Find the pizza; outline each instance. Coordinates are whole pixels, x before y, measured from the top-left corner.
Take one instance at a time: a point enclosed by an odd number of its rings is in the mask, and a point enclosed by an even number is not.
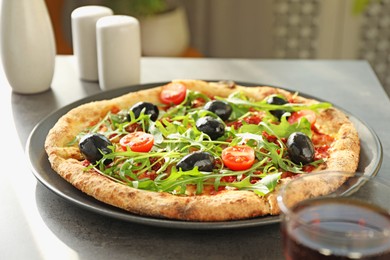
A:
[[[269,86],[242,86],[230,81],[175,80],[159,86],[128,93],[115,98],[86,103],[72,109],[61,117],[50,130],[45,141],[45,149],[52,169],[79,190],[100,201],[134,214],[158,218],[188,221],[224,221],[239,220],[281,214],[276,199],[280,187],[291,180],[313,172],[342,171],[354,173],[358,167],[360,147],[358,132],[346,114],[329,103],[306,97],[281,88]],[[326,187],[319,181],[302,192],[317,196],[336,187]]]

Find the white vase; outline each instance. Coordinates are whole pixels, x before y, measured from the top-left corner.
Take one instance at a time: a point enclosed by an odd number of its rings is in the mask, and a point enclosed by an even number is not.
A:
[[[148,17],[140,18],[142,50],[142,54],[145,56],[179,56],[183,54],[189,46],[190,35],[187,17],[184,7],[178,6],[180,7],[175,8],[170,11]]]
[[[53,29],[47,8],[45,4],[44,0],[2,0],[1,21],[1,53],[4,71],[9,82],[14,92],[24,94],[30,94],[39,93],[50,89],[54,72],[56,49]]]

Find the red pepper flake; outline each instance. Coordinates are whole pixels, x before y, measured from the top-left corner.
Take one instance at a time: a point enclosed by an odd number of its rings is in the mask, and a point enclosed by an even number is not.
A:
[[[302,169],[304,172],[309,172],[307,173],[311,172],[316,169],[316,167],[312,165],[304,165]]]
[[[256,115],[252,115],[247,117],[246,117],[243,119],[246,123],[251,124],[253,124],[258,125],[262,120],[262,118],[260,116]]]
[[[327,145],[331,144],[334,140],[335,139],[331,136],[326,134],[320,133],[318,129],[313,126],[312,129],[313,133],[312,140],[313,144],[317,146],[327,144]]]
[[[297,174],[295,174],[291,172],[283,172],[281,176],[282,180],[284,178],[290,178],[296,175]]]
[[[191,104],[192,108],[196,108],[204,106],[205,102],[206,103],[204,99],[202,98],[198,98],[194,100],[193,100]]]
[[[115,106],[111,108],[111,113],[116,114],[120,111],[120,108],[116,106]]]
[[[156,172],[154,171],[149,171],[145,172],[139,175],[138,178],[139,179],[147,179],[154,180],[157,176]]]
[[[221,178],[222,183],[223,182],[227,182],[232,183],[236,181],[237,181],[237,180],[236,176],[225,176]]]
[[[277,140],[278,140],[276,136],[268,134],[266,131],[263,131],[262,133],[263,137],[267,139],[268,141],[269,142],[277,144]]]
[[[88,167],[90,164],[91,163],[87,160],[84,160],[82,163],[82,164],[84,167]]]
[[[315,157],[314,155],[315,160],[323,159],[328,157],[329,155],[329,153],[328,152],[330,147],[327,145],[324,145],[315,147]]]
[[[288,103],[295,103],[295,99],[294,101],[293,97],[289,97],[291,98],[288,98]]]
[[[98,120],[94,120],[96,121],[91,121],[89,124],[90,128],[91,127],[95,125],[100,121]]]
[[[116,133],[114,133],[110,135],[109,138],[109,139],[113,139],[119,135]]]
[[[231,122],[227,123],[227,126],[229,126],[236,130],[243,126],[242,122],[238,121],[233,121],[235,122]]]
[[[150,157],[152,158],[149,158],[150,163],[154,165],[150,168],[154,171],[158,171],[165,162],[165,160],[160,158]],[[157,161],[158,160],[160,161]]]
[[[138,131],[143,131],[142,126],[140,124],[136,123],[129,125],[125,127],[125,130],[130,133]]]

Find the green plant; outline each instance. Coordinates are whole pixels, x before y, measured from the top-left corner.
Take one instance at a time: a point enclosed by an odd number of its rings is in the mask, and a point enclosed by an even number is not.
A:
[[[134,16],[149,16],[158,13],[160,13],[166,10],[168,5],[166,0],[106,0],[105,5],[109,7],[117,14],[124,14]]]
[[[370,3],[375,2],[372,0],[354,0],[353,5],[353,13],[357,15],[363,13],[366,9]],[[379,0],[377,0],[375,1],[379,2]]]

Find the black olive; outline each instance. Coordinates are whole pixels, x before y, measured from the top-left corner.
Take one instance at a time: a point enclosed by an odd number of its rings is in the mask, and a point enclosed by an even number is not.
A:
[[[284,99],[275,95],[268,97],[267,102],[268,104],[281,105],[287,104],[288,102]],[[276,117],[280,120],[282,116],[286,111],[284,110],[270,110],[270,113]]]
[[[214,101],[209,101],[209,102],[205,104],[204,109],[205,109],[214,113],[218,116],[224,121],[228,120],[232,112],[232,107],[226,102],[219,100],[212,100]]]
[[[308,136],[303,133],[299,132],[294,132],[288,137],[287,144],[288,153],[292,161],[297,164],[301,164],[299,163],[306,164],[312,162],[314,159],[315,151],[314,146],[311,140]]]
[[[83,137],[80,141],[79,143],[79,147],[80,151],[85,158],[89,161],[94,164],[101,159],[102,159],[103,155],[103,154],[107,154],[111,152],[111,149],[107,147],[112,145],[108,138],[101,134],[97,133],[92,133],[94,134],[88,134]],[[106,165],[112,162],[112,160],[105,160],[104,162]]]
[[[176,166],[177,168],[182,170],[183,171],[188,171],[192,169],[197,166],[199,171],[211,172],[214,167],[215,160],[213,156],[210,153],[206,152],[196,152],[189,154],[184,157],[178,162]]]
[[[223,123],[219,120],[210,116],[206,116],[201,118],[196,121],[196,126],[198,130],[206,134],[213,140],[215,140],[224,135],[225,131],[225,127]]]
[[[150,119],[153,121],[156,121],[159,115],[159,111],[157,106],[151,103],[147,102],[138,102],[129,109],[134,113],[136,119],[137,118],[140,116],[140,115],[143,109],[145,109],[144,112],[146,114],[150,115]]]

